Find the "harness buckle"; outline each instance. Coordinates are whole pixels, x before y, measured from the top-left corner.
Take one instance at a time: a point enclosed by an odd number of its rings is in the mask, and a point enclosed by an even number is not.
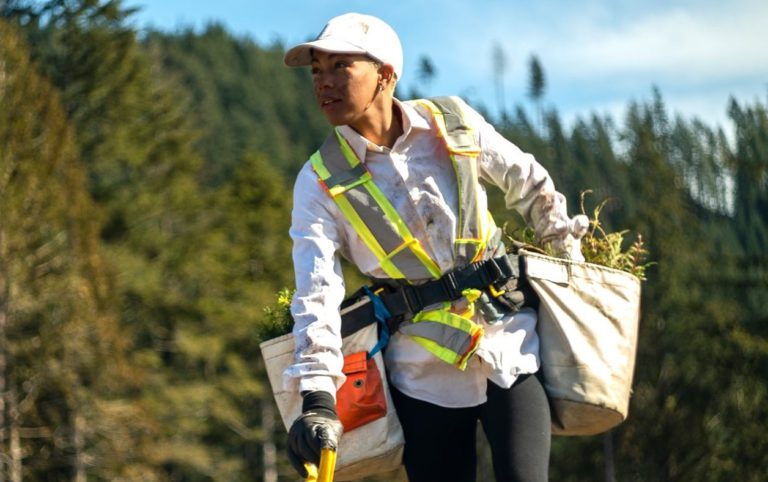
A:
[[[403,298],[408,309],[410,311],[409,318],[420,312],[423,307],[423,304],[419,292],[413,286],[407,285],[403,285],[401,291]]]
[[[497,260],[493,258],[489,258],[484,264],[483,268],[486,275],[488,279],[489,284],[494,284],[498,282],[504,278],[504,273],[499,265]]]
[[[488,287],[489,293],[495,298],[497,298],[505,293],[506,293],[507,290],[503,289],[497,289],[494,284],[495,283],[492,283],[488,285]]]

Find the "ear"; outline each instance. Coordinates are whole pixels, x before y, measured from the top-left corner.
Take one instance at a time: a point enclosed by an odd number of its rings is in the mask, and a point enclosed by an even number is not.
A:
[[[390,85],[394,83],[396,79],[393,66],[389,64],[382,64],[378,71],[379,77],[382,83],[385,87]]]

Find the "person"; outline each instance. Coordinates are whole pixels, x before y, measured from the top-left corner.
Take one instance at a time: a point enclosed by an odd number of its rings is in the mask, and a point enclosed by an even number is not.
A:
[[[507,207],[518,211],[534,228],[538,238],[564,255],[583,260],[578,244],[587,227],[582,217],[569,218],[564,196],[557,192],[547,171],[531,156],[500,135],[480,114],[456,97],[403,102],[394,97],[395,87],[403,75],[403,52],[397,33],[380,18],[351,12],[331,19],[316,39],[289,48],[283,60],[290,67],[311,66],[315,98],[334,132],[302,168],[295,181],[291,229],[296,288],[291,307],[296,345],[295,362],[284,373],[287,385],[303,394],[303,412],[289,430],[288,456],[299,473],[305,477],[304,460],[317,463],[321,436],[337,441],[342,432],[335,409],[336,390],[344,383],[340,307],[346,291],[339,258],[344,257],[381,286],[425,286],[465,276],[469,267],[490,266],[490,260],[506,259],[500,231],[487,213],[486,192],[479,180],[503,190]],[[547,481],[550,449],[550,414],[548,401],[537,372],[539,365],[535,310],[514,296],[500,296],[497,289],[470,291],[461,289],[442,312],[422,305],[403,315],[384,353],[392,397],[406,437],[403,460],[410,481],[474,481],[476,476],[476,428],[479,419],[490,446],[496,480]],[[463,339],[460,349],[439,340],[425,341],[417,320],[431,316],[439,327],[437,338]],[[466,310],[490,295],[493,300],[490,318],[479,310]],[[461,323],[457,332],[450,323],[439,323],[447,317]],[[509,285],[509,293],[522,294]]]

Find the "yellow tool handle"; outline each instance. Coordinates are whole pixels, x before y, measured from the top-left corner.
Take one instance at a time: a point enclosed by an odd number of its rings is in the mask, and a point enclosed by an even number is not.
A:
[[[333,482],[333,476],[335,471],[336,459],[336,451],[328,448],[323,448],[321,451],[320,464],[319,468],[311,463],[305,463],[305,467],[308,473],[308,476],[305,482]]]

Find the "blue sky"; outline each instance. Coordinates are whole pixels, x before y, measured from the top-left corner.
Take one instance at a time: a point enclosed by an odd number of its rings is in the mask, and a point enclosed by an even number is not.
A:
[[[404,47],[404,73],[401,84],[407,91],[414,83],[419,57],[429,56],[437,70],[437,76],[425,93],[429,95],[457,94],[484,105],[495,114],[499,98],[492,63],[494,46],[500,47],[506,60],[503,95],[506,106],[527,105],[528,62],[532,53],[538,56],[544,68],[547,83],[545,103],[556,107],[566,122],[595,113],[608,114],[620,121],[630,100],[649,100],[653,85],[658,86],[669,109],[688,118],[696,116],[711,126],[729,127],[726,112],[729,96],[748,103],[768,101],[768,0],[584,0],[573,2],[562,0],[444,0],[374,1],[352,0],[124,0],[124,5],[142,8],[133,21],[139,27],[150,26],[170,31],[186,27],[200,28],[212,20],[222,23],[234,34],[248,36],[263,46],[279,41],[288,46],[314,37],[332,16],[351,11],[375,15],[389,22],[399,34]]]

